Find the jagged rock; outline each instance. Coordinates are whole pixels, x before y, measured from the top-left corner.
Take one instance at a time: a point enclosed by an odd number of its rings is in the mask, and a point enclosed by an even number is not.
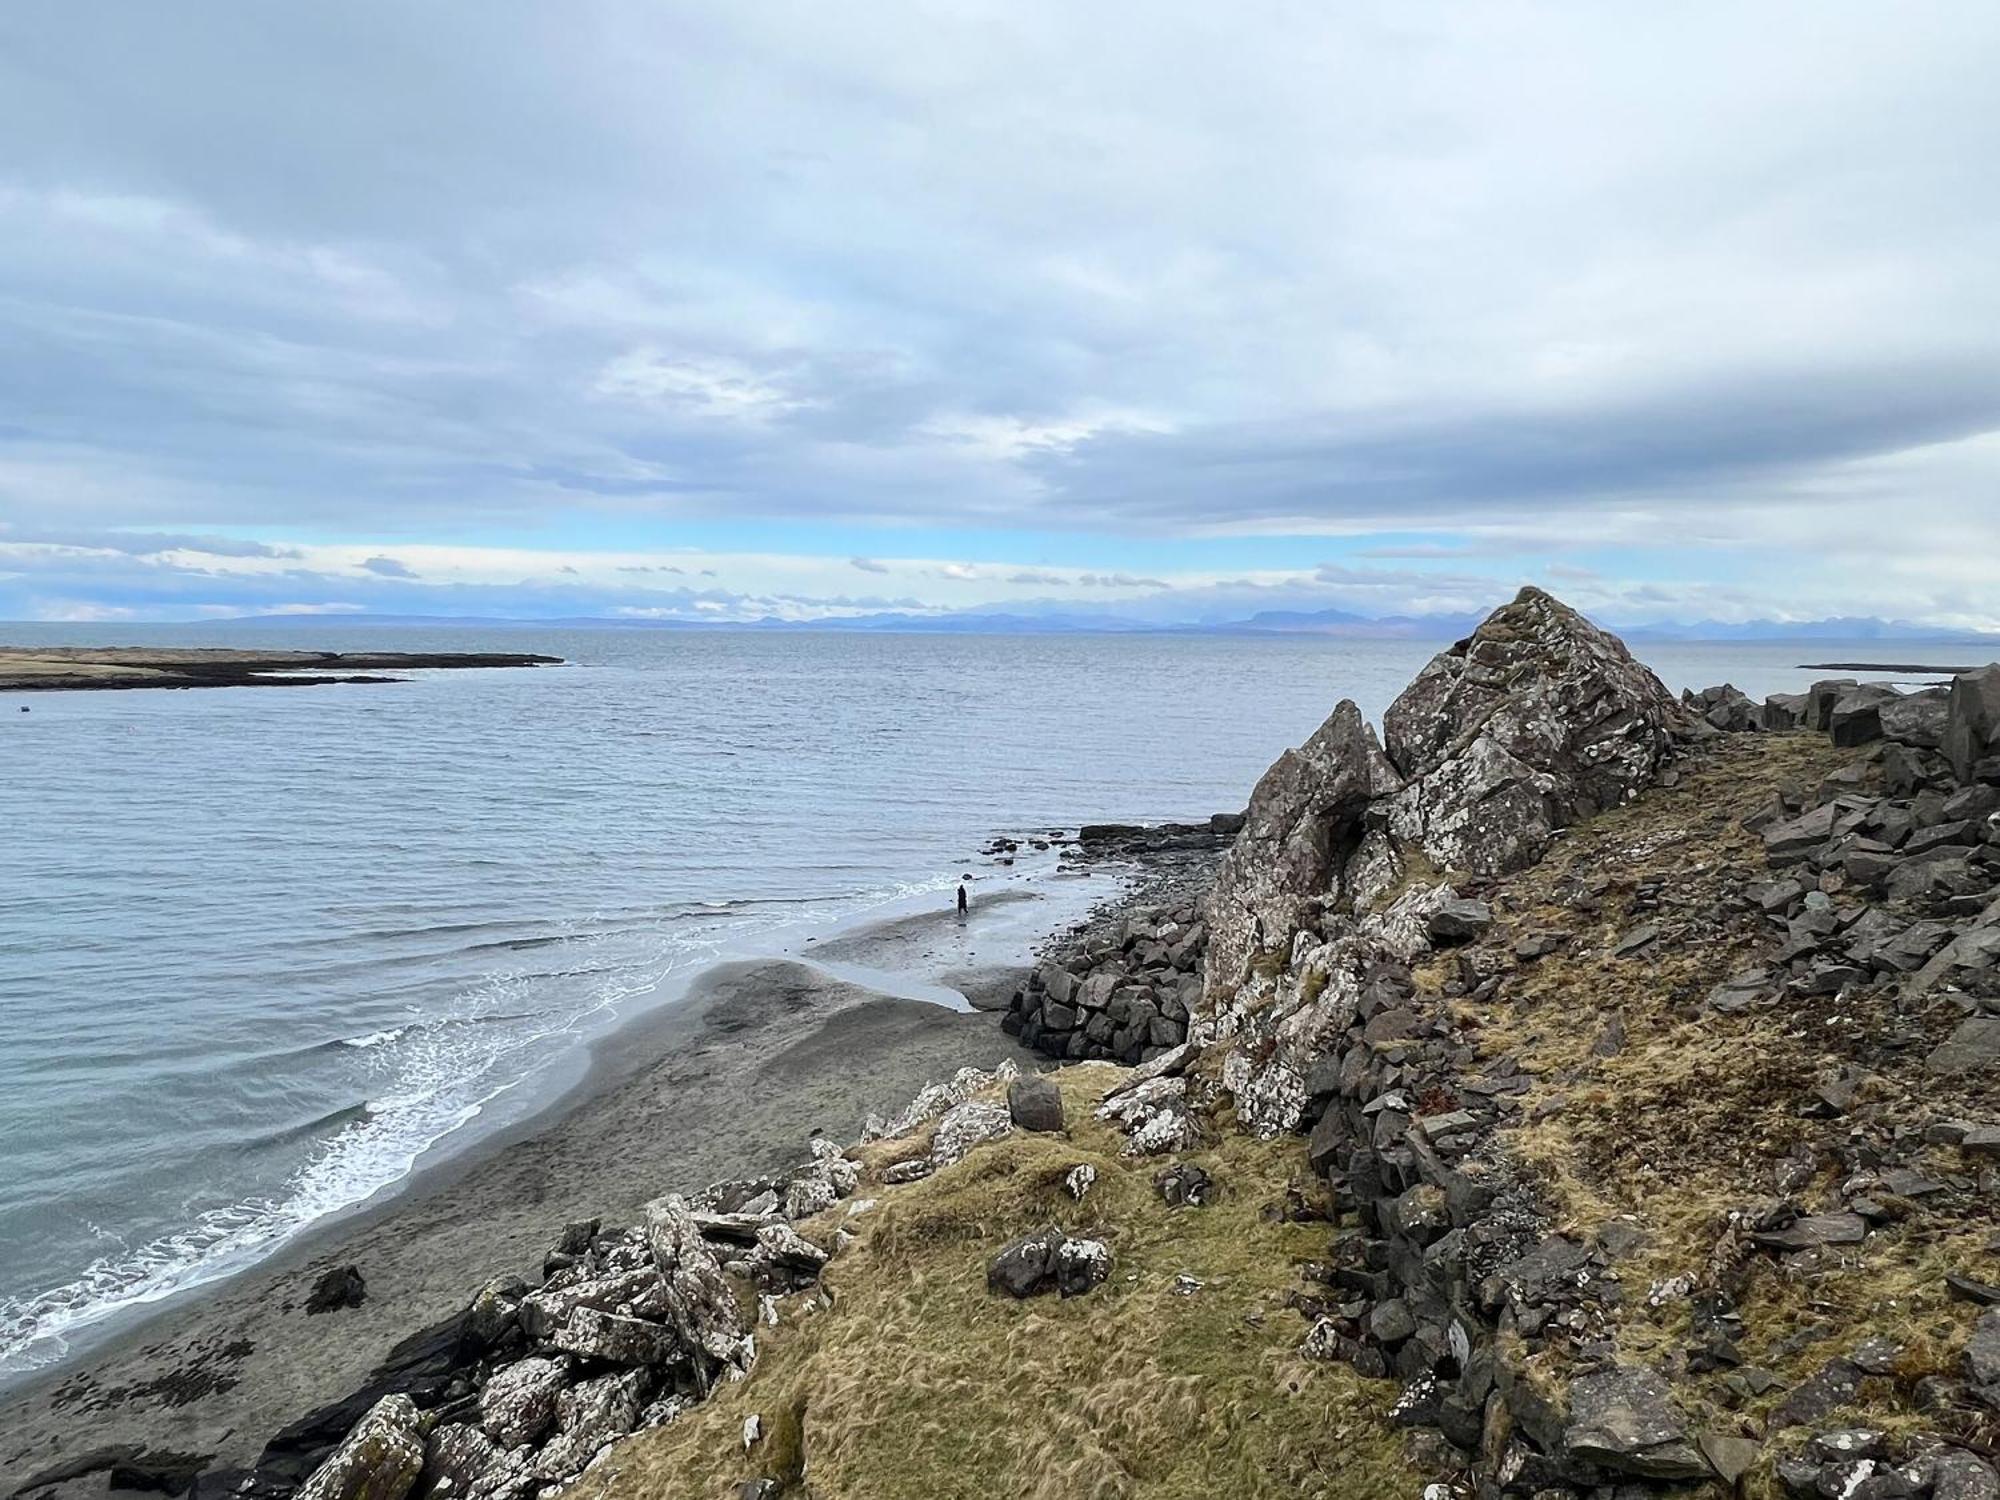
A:
[[[1009,1115],[1014,1125],[1029,1132],[1058,1133],[1064,1130],[1066,1121],[1062,1095],[1053,1080],[1041,1075],[1024,1075],[1010,1084],[1007,1098]]]
[[[533,1459],[532,1473],[546,1484],[578,1473],[607,1444],[635,1430],[651,1379],[647,1371],[636,1370],[609,1374],[581,1382],[562,1393],[558,1400],[557,1432]]]
[[[502,1448],[517,1448],[539,1442],[555,1418],[556,1400],[567,1380],[567,1364],[560,1359],[536,1356],[503,1367],[494,1373],[481,1392],[478,1405],[480,1429]]]
[[[528,1289],[525,1282],[513,1275],[490,1278],[476,1293],[465,1314],[465,1332],[481,1349],[489,1349],[498,1344],[518,1322],[520,1304]]]
[[[1513,602],[1490,615],[1469,638],[1433,659],[1384,715],[1386,755],[1408,782],[1395,797],[1389,824],[1394,835],[1422,849],[1435,866],[1488,876],[1519,870],[1542,856],[1558,827],[1620,803],[1651,782],[1674,752],[1674,738],[1689,718],[1655,676],[1632,658],[1622,643],[1539,589],[1524,588]]]
[[[1570,1388],[1571,1420],[1564,1432],[1564,1444],[1571,1455],[1618,1472],[1659,1479],[1699,1479],[1710,1472],[1691,1439],[1665,1380],[1652,1370],[1634,1366],[1621,1366],[1575,1379]]]
[[[669,1294],[668,1322],[681,1349],[695,1357],[696,1382],[703,1390],[725,1368],[743,1374],[754,1358],[754,1347],[728,1279],[702,1236],[685,1201],[675,1194],[645,1205],[646,1239],[657,1266],[666,1280]]]
[[[1849,690],[1837,699],[1829,712],[1827,728],[1834,745],[1842,747],[1857,747],[1883,738],[1882,710],[1902,697],[1896,689],[1882,684],[1863,684]]]
[[[940,1119],[933,1137],[930,1158],[933,1169],[941,1169],[958,1161],[977,1145],[998,1139],[1010,1133],[1014,1125],[1007,1105],[987,1100],[969,1100],[953,1106]]]
[[[528,1469],[526,1452],[504,1449],[478,1427],[467,1423],[447,1423],[435,1428],[427,1439],[422,1475],[415,1492],[416,1500],[523,1500],[535,1483]]]
[[[298,1490],[298,1500],[402,1500],[416,1484],[424,1462],[425,1450],[422,1418],[414,1401],[407,1395],[397,1394],[381,1398]]]
[[[1756,1233],[1752,1238],[1759,1246],[1789,1252],[1797,1252],[1829,1245],[1859,1244],[1866,1236],[1868,1223],[1859,1215],[1847,1211],[1801,1217],[1783,1229]]]
[[[1428,935],[1432,942],[1441,945],[1469,942],[1478,937],[1492,925],[1493,917],[1490,907],[1484,902],[1467,898],[1453,898],[1446,901],[1431,913],[1427,925]]]
[[[1051,1225],[1015,1240],[1004,1247],[990,1264],[988,1274],[988,1289],[1003,1291],[1019,1300],[1042,1290],[1050,1275],[1055,1253],[1065,1237],[1059,1227]]]
[[[1941,748],[1949,720],[1949,688],[1931,688],[1907,694],[1879,706],[1878,712],[1883,738],[1895,744],[1933,750]]]
[[[1063,1180],[1065,1189],[1073,1199],[1080,1202],[1095,1184],[1098,1175],[1095,1167],[1086,1162],[1072,1167],[1065,1175]]]
[[[870,1140],[899,1137],[910,1133],[923,1124],[940,1117],[956,1105],[993,1086],[1011,1083],[1020,1073],[1014,1062],[1006,1061],[989,1072],[969,1067],[960,1069],[948,1083],[927,1085],[907,1107],[890,1121],[872,1121],[863,1138]]]
[[[1974,1325],[1974,1331],[1965,1348],[1964,1360],[1967,1377],[1973,1385],[1983,1388],[2000,1388],[2000,1307],[1984,1312]]]
[[[1320,910],[1340,903],[1344,864],[1363,838],[1363,816],[1371,802],[1395,790],[1401,781],[1354,702],[1344,701],[1301,748],[1286,751],[1264,774],[1252,795],[1244,826],[1219,867],[1205,907],[1209,935],[1204,995],[1211,1006],[1236,992],[1260,954],[1288,952],[1298,930],[1316,925]]]
[[[316,1280],[305,1301],[304,1310],[310,1316],[361,1305],[366,1295],[365,1281],[357,1267],[349,1264],[329,1269]]]
[[[579,1306],[549,1332],[548,1341],[554,1348],[583,1357],[623,1365],[645,1365],[665,1361],[674,1355],[677,1346],[671,1330],[655,1322]]]
[[[1954,677],[1951,687],[1942,748],[1956,778],[1962,785],[1974,782],[1979,764],[2000,749],[2000,663]]]
[[[1993,1467],[1968,1452],[1947,1448],[1935,1455],[1931,1462],[1931,1500],[2000,1500],[2000,1476]]]
[[[755,1261],[789,1272],[816,1275],[829,1258],[827,1252],[798,1234],[789,1224],[775,1223],[760,1228],[756,1234],[756,1249],[752,1256]]]

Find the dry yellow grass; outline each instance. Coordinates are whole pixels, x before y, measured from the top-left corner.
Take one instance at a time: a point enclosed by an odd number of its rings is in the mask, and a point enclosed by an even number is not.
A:
[[[823,1305],[811,1293],[789,1300],[784,1326],[761,1331],[756,1372],[672,1426],[627,1441],[583,1481],[579,1494],[617,1499],[730,1496],[745,1477],[770,1476],[817,1500],[933,1500],[964,1495],[1049,1500],[1392,1493],[1410,1481],[1398,1439],[1384,1419],[1393,1388],[1364,1382],[1343,1367],[1304,1362],[1294,1352],[1306,1325],[1286,1303],[1300,1261],[1324,1254],[1328,1225],[1272,1222],[1260,1212],[1306,1171],[1298,1141],[1258,1142],[1233,1130],[1196,1156],[1222,1187],[1211,1207],[1168,1210],[1151,1185],[1163,1162],[1120,1157],[1120,1138],[1090,1118],[1090,1109],[1122,1070],[1088,1065],[1057,1074],[1070,1110],[1069,1139],[1015,1134],[926,1181],[900,1188],[862,1187],[879,1206],[849,1222],[859,1237],[828,1266]],[[1049,1221],[1106,1239],[1115,1257],[1111,1281],[1083,1298],[1016,1301],[986,1290],[986,1265],[1004,1242]],[[1062,1176],[1080,1162],[1095,1166],[1099,1180],[1081,1205],[1063,1191]],[[746,1455],[740,1430],[755,1413],[768,1436]],[[806,1230],[825,1240],[845,1210],[838,1207]],[[867,1152],[878,1163],[910,1152],[892,1143]],[[1174,1290],[1183,1273],[1203,1283],[1189,1296]]]

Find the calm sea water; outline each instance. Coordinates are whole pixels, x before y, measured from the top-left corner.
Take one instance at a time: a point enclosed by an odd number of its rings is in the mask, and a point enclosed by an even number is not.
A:
[[[1341,695],[1376,717],[1436,644],[1142,637],[1034,638],[367,628],[5,626],[0,641],[546,652],[574,663],[558,669],[423,674],[407,685],[0,696],[0,1375],[48,1364],[105,1315],[240,1268],[302,1229],[404,1178],[418,1160],[528,1107],[582,1043],[704,961],[950,888],[969,853],[994,830],[1195,816],[1239,806],[1270,759],[1311,732]],[[1670,648],[1647,654],[1674,688],[1731,678],[1754,694],[1803,686],[1795,661],[1868,654],[1818,645]]]

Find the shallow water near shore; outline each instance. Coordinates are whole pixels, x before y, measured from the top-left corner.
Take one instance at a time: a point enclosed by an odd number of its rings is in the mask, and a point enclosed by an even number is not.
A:
[[[408,1177],[414,1167],[529,1115],[576,1076],[586,1043],[673,994],[720,958],[828,949],[829,973],[947,1004],[953,975],[1072,917],[1089,894],[1031,851],[1007,868],[976,856],[987,837],[1103,821],[1193,817],[1240,806],[1259,773],[1347,695],[1374,717],[1440,643],[1092,637],[1038,638],[292,629],[6,627],[7,642],[267,645],[334,649],[542,651],[570,658],[564,669],[423,674],[401,686],[39,696],[0,726],[0,1226],[0,1378],[50,1364],[110,1314],[228,1274]],[[923,936],[898,954],[893,977],[841,954],[834,938],[863,924],[936,910],[966,871],[976,892],[1033,891],[984,952]],[[1804,686],[1796,661],[1866,655],[1824,644],[1642,650],[1675,688],[1732,677],[1752,694]]]

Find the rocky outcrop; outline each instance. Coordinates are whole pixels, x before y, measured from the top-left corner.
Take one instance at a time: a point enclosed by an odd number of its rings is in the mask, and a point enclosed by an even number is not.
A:
[[[1364,1013],[1377,1013],[1381,967],[1478,929],[1479,907],[1455,886],[1532,864],[1564,825],[1633,797],[1656,777],[1696,722],[1619,642],[1543,592],[1530,588],[1425,667],[1385,716],[1386,754],[1352,703],[1342,703],[1307,745],[1280,758],[1261,781],[1208,901],[1209,951],[1200,1012],[1189,1035],[1205,1045],[1223,1044],[1223,1078],[1245,1123],[1265,1133],[1297,1126],[1312,1093],[1310,1077],[1334,1038]]]
[[[1287,951],[1296,932],[1317,927],[1325,914],[1344,905],[1347,864],[1362,842],[1371,806],[1399,789],[1402,780],[1382,752],[1374,732],[1351,701],[1342,701],[1316,733],[1300,748],[1283,753],[1259,781],[1247,809],[1245,825],[1220,866],[1206,906],[1210,941],[1204,989],[1212,993],[1242,984],[1261,954]]]
[[[1408,783],[1395,799],[1388,820],[1392,836],[1420,851],[1438,868],[1488,877],[1525,867],[1541,856],[1559,828],[1628,799],[1649,784],[1672,757],[1687,716],[1653,673],[1633,659],[1622,643],[1543,591],[1526,587],[1513,602],[1489,616],[1471,637],[1434,658],[1387,711],[1383,725],[1388,756]]]

